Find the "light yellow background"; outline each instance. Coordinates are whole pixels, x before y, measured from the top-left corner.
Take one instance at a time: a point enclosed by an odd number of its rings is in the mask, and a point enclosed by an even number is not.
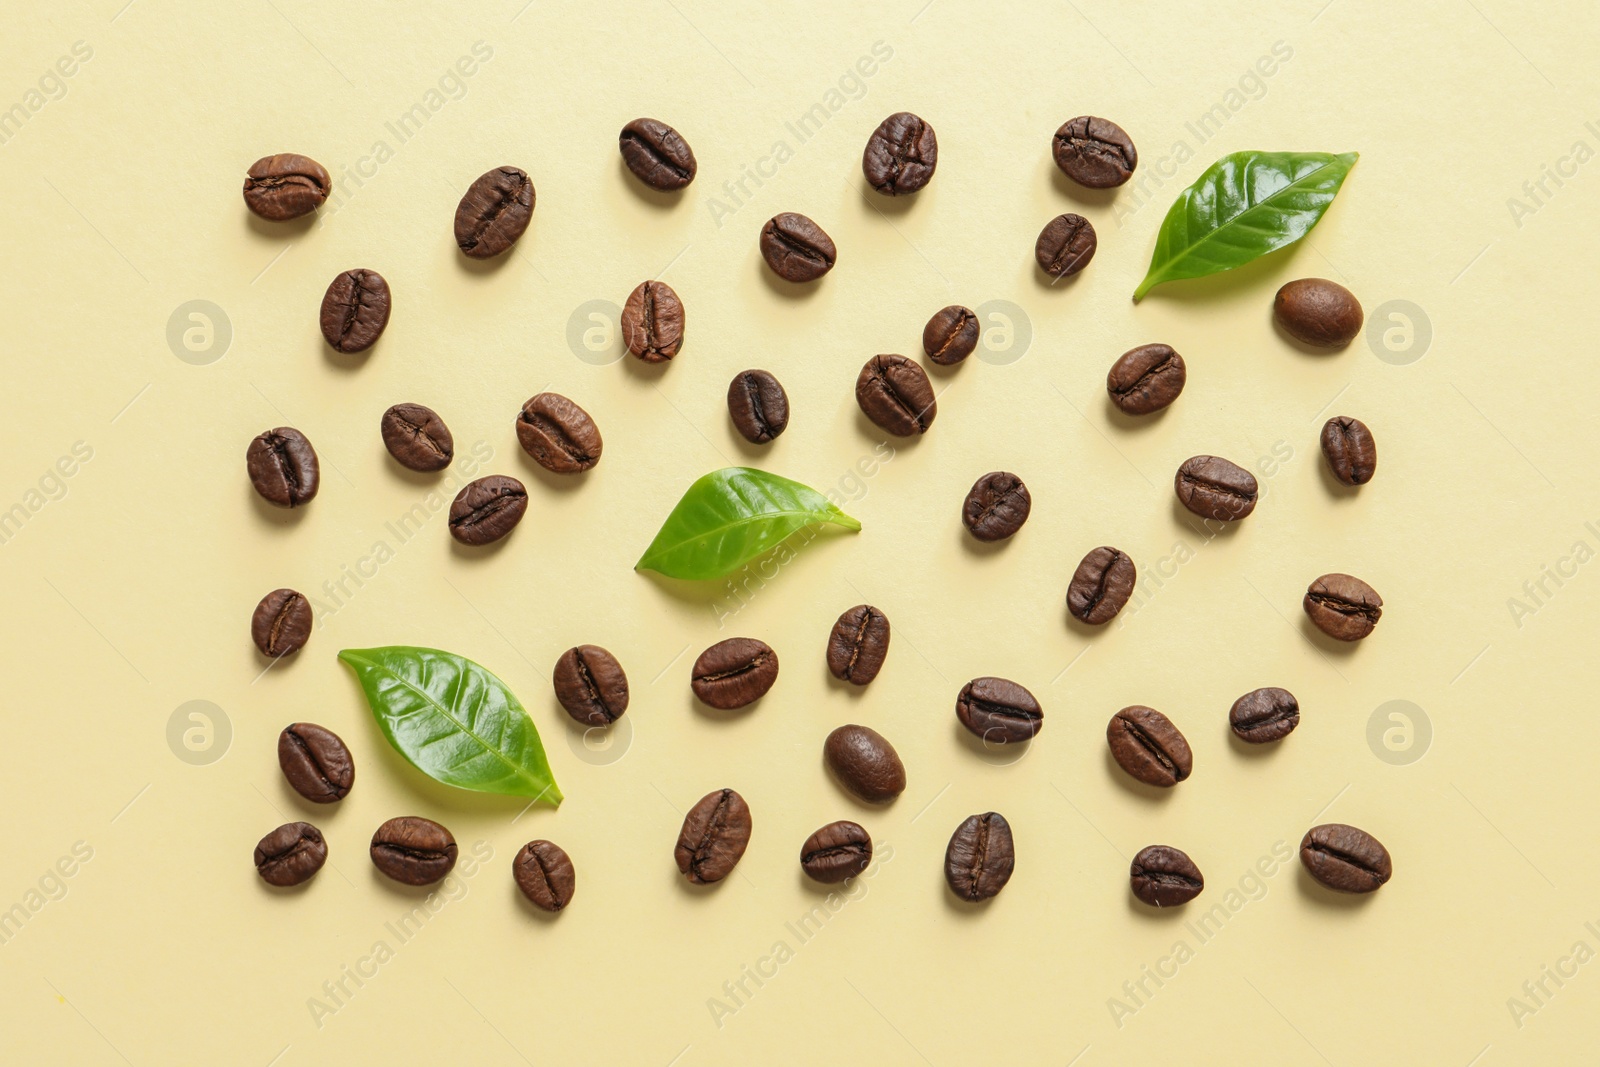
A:
[[[0,905],[28,915],[0,946],[0,1027],[9,1063],[289,1065],[342,1062],[725,1064],[812,1062],[1117,1064],[1188,1052],[1199,1062],[1482,1064],[1578,1062],[1590,1056],[1600,995],[1594,632],[1600,593],[1593,338],[1600,20],[1581,2],[1294,0],[1199,16],[1192,4],[795,4],[757,18],[735,3],[322,5],[296,0],[10,3],[0,47],[0,105],[42,103],[0,145],[7,416],[0,432],[0,507],[28,513],[0,547],[6,622]],[[480,660],[523,697],[568,800],[557,810],[436,787],[386,748],[336,650],[390,643],[442,646]],[[1323,223],[1293,251],[1130,303],[1168,203],[1218,155],[1243,148],[1360,151],[1361,160]],[[746,602],[630,569],[681,491],[706,470],[745,462],[839,492],[864,531],[824,535]],[[390,462],[376,432],[381,411],[400,400],[436,407],[465,455],[529,484],[528,518],[497,550],[457,550],[438,512],[403,544],[387,527],[435,487]],[[926,438],[885,448],[850,396],[857,369],[875,352],[917,353],[922,323],[941,305],[997,302],[986,351],[936,378],[940,415]],[[659,274],[689,309],[683,354],[659,371],[568,344],[569,320]],[[378,822],[412,812],[438,818],[486,862],[458,874],[403,944],[388,927],[427,899],[377,877],[364,852]],[[1271,326],[1272,292],[1300,275],[1330,276],[1401,316],[1331,356],[1300,352]],[[531,173],[538,210],[515,255],[486,269],[466,264],[451,243],[451,212],[470,179],[505,162]],[[1394,853],[1395,879],[1373,899],[1337,900],[1273,858],[1318,820],[1365,826]],[[555,657],[578,641],[608,645],[629,670],[634,702],[611,745],[587,749],[548,690]],[[755,837],[735,876],[711,892],[687,888],[670,857],[683,810],[724,784],[749,798]],[[603,427],[604,462],[575,482],[545,477],[518,449],[511,422],[522,400],[548,386],[579,401]],[[1194,777],[1166,797],[1133,786],[1107,763],[1104,722],[1135,701],[1171,714],[1195,748]],[[699,649],[732,634],[765,638],[783,658],[778,686],[749,713],[713,717],[690,700],[687,671]],[[990,672],[1023,681],[1046,706],[1046,729],[1021,758],[970,744],[951,713],[961,683]],[[861,146],[883,116],[904,108],[930,120],[943,150],[932,186],[906,202],[862,194]],[[1015,827],[1017,874],[988,907],[958,907],[940,877],[946,838],[965,815],[994,809]],[[1114,118],[1139,144],[1141,185],[1088,195],[1058,177],[1048,151],[1057,124],[1084,112]],[[1172,500],[1172,470],[1206,451],[1259,470],[1265,497],[1249,521],[1207,541]],[[315,222],[271,227],[246,214],[238,187],[256,157],[307,152],[343,179]],[[333,810],[302,804],[277,772],[275,735],[296,718],[332,726],[356,752],[357,788]],[[367,358],[333,359],[315,327],[321,293],[336,272],[377,268],[395,292],[389,331]],[[905,757],[911,785],[890,808],[865,810],[826,777],[821,740],[845,721],[879,728]],[[248,439],[283,423],[305,430],[323,458],[322,494],[293,517],[260,505],[242,469]],[[1164,581],[1102,633],[1067,625],[1062,594],[1082,553],[1109,542]],[[1156,339],[1185,354],[1190,383],[1170,412],[1136,425],[1109,412],[1102,379],[1119,352]],[[783,209],[809,213],[838,241],[838,268],[799,296],[769,281],[755,248],[760,223]],[[699,178],[679,197],[649,195],[621,168],[615,131],[639,114],[671,121],[696,149]],[[1297,604],[1308,581],[1331,569],[1363,575],[1387,602],[1372,639],[1338,649],[1306,629]],[[863,821],[881,857],[843,906],[803,881],[795,857],[809,831],[839,817]],[[837,613],[866,599],[887,611],[895,631],[885,672],[862,693],[832,683],[822,645]],[[958,524],[962,494],[990,469],[1017,471],[1033,490],[1033,517],[1011,544],[978,551]],[[1207,874],[1206,894],[1179,914],[1154,914],[1129,899],[1127,860],[1150,842],[1184,847]],[[320,625],[306,651],[266,674],[246,632],[256,599],[283,584],[317,598]],[[303,892],[264,888],[248,858],[262,833],[303,817],[327,833],[331,863]],[[794,407],[788,433],[765,451],[741,444],[724,413],[727,379],[752,365],[778,373]],[[562,843],[579,871],[575,904],[550,922],[519,900],[507,865],[534,836]],[[1296,692],[1303,725],[1274,751],[1244,752],[1225,729],[1232,699],[1262,684]],[[1368,421],[1381,447],[1377,480],[1349,493],[1324,474],[1316,433],[1333,413]],[[1067,209],[1093,219],[1101,250],[1077,281],[1050,287],[1031,260],[1039,227]],[[214,363],[191,366],[168,345],[168,317],[196,298],[223,309],[233,340]],[[210,750],[168,744],[174,710],[194,699],[217,705]],[[1412,734],[1369,745],[1369,717],[1390,700],[1410,701]],[[421,103],[427,124],[403,143],[387,125]],[[93,54],[61,82],[45,77],[78,41]],[[803,143],[788,125],[819,103],[830,117]],[[808,940],[790,927],[821,905]]]

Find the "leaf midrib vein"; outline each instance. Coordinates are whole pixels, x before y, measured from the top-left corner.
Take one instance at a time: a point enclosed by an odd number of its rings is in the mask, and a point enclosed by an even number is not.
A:
[[[419,695],[476,742],[485,750],[511,770],[513,777],[533,785],[540,785],[526,770],[511,762],[507,757],[455,716],[456,707],[454,702],[448,710],[429,693],[418,688],[387,665],[363,658],[364,662],[374,669],[385,673],[407,689]],[[459,698],[466,671],[458,673],[457,702]]]
[[[1181,250],[1169,257],[1161,273],[1162,278],[1166,276],[1172,265],[1188,257],[1225,230],[1240,224],[1240,220],[1256,210],[1272,204],[1285,194],[1300,191],[1295,188],[1341,161],[1337,155],[1328,161],[1298,177],[1262,200],[1250,205],[1238,214],[1214,227],[1197,241],[1184,246]]]

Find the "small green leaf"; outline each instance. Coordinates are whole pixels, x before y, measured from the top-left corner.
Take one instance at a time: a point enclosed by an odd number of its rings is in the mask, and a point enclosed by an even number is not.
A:
[[[733,466],[704,475],[686,491],[636,565],[636,569],[653,570],[672,578],[700,580],[722,577],[774,547],[799,530],[814,523],[829,523],[859,531],[861,523],[842,512],[820,493],[800,483],[756,469]]]
[[[563,797],[552,776],[538,732],[526,711],[503,682],[479,665],[451,652],[408,646],[342,650],[337,657],[354,671],[382,732],[394,748],[416,768],[439,782],[469,790],[546,799],[558,807]]]
[[[1162,223],[1148,273],[1133,295],[1135,302],[1162,282],[1199,277],[1237,268],[1267,253],[1294,243],[1308,233],[1323,216],[1358,157],[1356,152],[1341,154],[1242,151],[1222,157],[1178,196]]]

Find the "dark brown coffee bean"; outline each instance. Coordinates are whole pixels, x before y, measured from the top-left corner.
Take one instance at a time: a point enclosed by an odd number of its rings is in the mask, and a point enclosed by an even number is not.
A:
[[[1181,465],[1175,476],[1175,493],[1185,508],[1201,517],[1218,521],[1235,521],[1248,516],[1256,505],[1259,490],[1257,481],[1249,472],[1225,459],[1207,455],[1193,456]]]
[[[732,872],[747,848],[752,832],[752,815],[743,797],[729,787],[707,794],[687,813],[675,849],[675,857],[679,870],[694,884],[710,884],[720,881]]]
[[[261,599],[254,611],[251,624],[251,636],[259,650],[266,656],[280,658],[296,652],[306,644],[312,628],[313,612],[306,597],[292,589],[281,588],[271,592]]]
[[[464,487],[455,498],[449,512],[450,533],[458,542],[471,546],[479,546],[491,543],[509,534],[521,520],[527,508],[527,494],[523,483],[509,476],[493,475],[475,480]]]
[[[1047,223],[1037,238],[1035,250],[1036,260],[1045,272],[1058,279],[1076,274],[1086,267],[1093,257],[1097,247],[1097,237],[1093,226],[1087,219],[1074,213],[1063,213]]]
[[[620,132],[619,145],[622,156],[630,171],[646,185],[661,191],[677,190],[691,183],[697,173],[697,164],[690,146],[674,128],[655,119],[640,118],[628,123]]]
[[[992,542],[1007,539],[1019,531],[1031,513],[1031,495],[1019,476],[1006,472],[990,472],[976,481],[964,500],[962,512],[963,523],[972,536],[981,541]]]
[[[775,651],[762,641],[748,638],[730,638],[707,648],[697,659],[693,667],[691,685],[694,693],[705,705],[722,710],[741,708],[761,698],[775,684],[779,671],[779,662]]]
[[[979,322],[974,312],[962,306],[954,305],[943,308],[932,316],[925,326],[922,337],[924,351],[931,361],[940,365],[952,365],[960,363],[975,351],[979,338]]]
[[[1129,600],[1136,584],[1137,576],[1134,562],[1124,553],[1107,545],[1092,550],[1083,558],[1070,581],[1066,599],[1070,615],[1089,625],[1103,625],[1116,616]]]
[[[1107,728],[1107,739],[1110,750],[1118,765],[1132,777],[1149,785],[1169,788],[1190,776],[1193,759],[1191,750],[1181,731],[1162,713],[1152,708],[1136,705],[1124,708],[1111,718]]]
[[[443,421],[434,411],[420,404],[402,403],[386,409],[380,423],[380,430],[386,449],[403,467],[420,472],[431,472],[447,468],[453,459],[453,437]]]
[[[293,886],[306,882],[316,874],[326,862],[328,851],[324,837],[314,825],[304,822],[292,822],[280,826],[262,838],[254,850],[254,863],[261,878],[269,884],[281,887]]]
[[[1014,843],[1010,827],[1004,817],[993,812],[970,816],[957,827],[948,844],[945,860],[945,876],[948,884],[959,898],[971,902],[987,900],[997,895],[1010,879],[1015,864]]]
[[[332,803],[348,795],[353,785],[354,773],[353,759],[347,746],[336,734],[322,726],[310,723],[293,723],[281,731],[278,742],[278,760],[286,780],[303,797],[315,803]]]
[[[937,165],[938,147],[934,129],[918,116],[908,112],[899,112],[884,119],[868,140],[863,156],[863,171],[867,181],[877,192],[892,196],[913,193],[923,188],[931,181]]]
[[[1299,723],[1300,713],[1296,698],[1285,689],[1270,687],[1253,690],[1237,699],[1230,709],[1229,721],[1232,731],[1241,740],[1254,745],[1279,741],[1293,731]]]
[[[798,213],[784,212],[770,219],[762,229],[759,243],[762,256],[775,274],[787,281],[797,283],[815,280],[830,271],[836,262],[837,250],[831,238],[811,219]]]
[[[378,870],[392,879],[408,885],[419,886],[437,882],[450,873],[457,861],[458,847],[453,835],[441,824],[422,817],[409,816],[392,818],[380,826],[373,836],[370,847],[371,858]]]
[[[299,431],[289,427],[279,427],[262,433],[252,440],[247,450],[247,471],[253,486],[263,499],[278,507],[293,508],[307,503],[315,497],[320,485],[320,469],[317,456],[309,440]]]
[[[488,171],[475,180],[462,197],[455,213],[454,234],[456,242],[463,253],[474,259],[488,259],[505,252],[521,237],[529,225],[535,204],[535,189],[527,174],[519,168],[507,166]]]
[[[727,402],[731,420],[740,434],[752,443],[767,443],[783,433],[789,421],[788,397],[781,384],[772,374],[764,370],[745,370],[734,377],[728,387]]]
[[[1184,904],[1198,896],[1204,888],[1203,877],[1199,869],[1183,851],[1169,846],[1153,845],[1143,849],[1135,856],[1130,868],[1130,878],[1133,895],[1141,902],[1154,907],[1171,907]]]
[[[1055,133],[1052,146],[1055,162],[1064,174],[1079,184],[1090,188],[1101,189],[1119,186],[1129,180],[1137,166],[1137,152],[1131,139],[1121,127],[1106,119],[1081,115],[1063,124]]]
[[[838,821],[819,828],[804,842],[800,855],[800,864],[805,874],[816,881],[827,884],[836,884],[861,873],[870,865],[873,849],[870,836],[862,826],[852,821]]]
[[[959,720],[970,732],[991,744],[1019,743],[1029,740],[1042,730],[1043,711],[1040,705],[1028,690],[1015,682],[995,677],[979,677],[970,682],[960,691],[956,704],[956,713]]]
[[[1118,409],[1128,415],[1146,415],[1167,407],[1180,395],[1186,382],[1186,366],[1181,356],[1168,345],[1155,343],[1140,346],[1128,351],[1114,363],[1107,376],[1107,388],[1109,396]]]
[[[1375,837],[1360,829],[1344,824],[1323,824],[1310,829],[1300,843],[1299,853],[1302,864],[1312,877],[1327,888],[1346,893],[1373,893],[1392,877],[1392,860],[1387,850]]]
[[[516,425],[517,435],[524,450],[544,468],[557,474],[574,474],[589,470],[599,463],[603,449],[603,442],[596,423],[586,411],[568,398],[554,393],[540,393],[529,399],[519,413]]]
[[[685,326],[685,313],[681,301],[673,289],[663,281],[645,281],[635,288],[626,301],[620,319],[625,345],[631,354],[647,363],[667,362],[676,356],[681,348]]]
[[[1340,641],[1357,641],[1371,634],[1381,616],[1383,600],[1373,588],[1358,578],[1343,573],[1330,573],[1320,577],[1311,584],[1303,600],[1303,609],[1312,622],[1325,634]]]
[[[825,762],[844,788],[860,799],[872,803],[885,803],[898,797],[906,788],[906,774],[903,763],[892,745],[881,735],[869,728],[853,724],[839,727],[829,734],[824,747]]]
[[[1277,321],[1291,336],[1305,344],[1320,347],[1344,347],[1360,333],[1363,323],[1363,309],[1354,294],[1344,287],[1327,279],[1309,278],[1290,282],[1280,288],[1274,299],[1274,314]]]
[[[841,615],[833,626],[828,640],[826,657],[830,671],[835,677],[859,686],[865,686],[877,676],[883,665],[888,651],[891,633],[890,624],[884,613],[872,606],[863,604],[850,608]]]
[[[586,644],[569,649],[558,659],[553,675],[554,689],[559,702],[574,720],[586,726],[606,726],[620,718],[627,710],[630,694],[628,681],[622,666],[610,652],[599,646]]]
[[[575,892],[575,872],[569,856],[563,849],[548,840],[535,840],[528,843],[518,852],[513,862],[513,876],[518,887],[531,903],[548,912],[560,912],[571,902]]]
[[[320,314],[320,326],[327,343],[338,352],[355,353],[371,347],[380,337],[389,322],[392,301],[389,287],[385,279],[374,270],[354,269],[338,275],[329,285],[322,302]]]
[[[1335,478],[1344,485],[1356,486],[1368,483],[1374,475],[1377,461],[1375,441],[1369,428],[1359,420],[1348,417],[1334,417],[1324,425],[1321,435],[1321,448]]]
[[[286,153],[262,157],[249,168],[243,187],[243,195],[248,208],[259,217],[272,221],[286,221],[311,213],[325,201],[332,187],[330,176],[322,165],[303,155]]]
[[[890,434],[905,437],[925,433],[936,417],[937,411],[934,391],[925,371],[913,361],[897,354],[879,354],[868,361],[859,374],[856,385],[856,398],[862,410],[872,422]]]

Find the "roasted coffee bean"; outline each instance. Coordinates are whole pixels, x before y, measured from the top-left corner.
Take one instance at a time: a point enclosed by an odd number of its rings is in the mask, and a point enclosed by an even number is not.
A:
[[[575,892],[575,872],[569,856],[563,849],[548,840],[534,840],[525,845],[517,854],[513,862],[513,876],[518,887],[531,903],[548,912],[559,912],[571,902]]]
[[[243,195],[248,208],[259,217],[272,221],[286,221],[311,213],[325,201],[332,187],[330,176],[322,165],[303,155],[286,153],[268,156],[258,160],[249,168],[243,187]]]
[[[703,885],[720,881],[732,872],[747,848],[752,832],[752,815],[743,797],[730,787],[707,794],[691,809],[685,818],[675,849],[675,858],[679,869],[691,883]]]
[[[1225,459],[1207,455],[1193,456],[1182,464],[1175,475],[1175,490],[1178,498],[1185,508],[1199,516],[1217,521],[1235,521],[1248,516],[1256,505],[1259,490],[1257,481],[1249,472]]]
[[[976,481],[964,500],[962,512],[963,523],[972,536],[981,541],[992,542],[1007,539],[1019,531],[1031,513],[1031,495],[1019,476],[1006,472],[990,472]]]
[[[934,129],[918,116],[908,112],[899,112],[884,119],[868,140],[863,156],[863,171],[867,181],[877,192],[891,196],[913,193],[925,187],[931,181],[937,165],[938,147]]]
[[[442,825],[426,818],[410,816],[390,819],[379,827],[371,840],[370,853],[374,865],[384,874],[395,881],[414,886],[427,885],[441,880],[451,872],[457,862],[458,848],[453,835]]]
[[[517,436],[524,450],[541,466],[556,474],[574,474],[589,470],[599,463],[603,449],[601,434],[591,416],[570,399],[555,393],[540,393],[531,398],[523,405],[516,422]]]
[[[1274,299],[1274,316],[1284,330],[1302,343],[1320,347],[1343,347],[1360,333],[1363,323],[1363,309],[1354,294],[1344,287],[1327,279],[1309,278],[1290,282],[1280,288]]]
[[[1055,161],[1062,172],[1079,184],[1090,188],[1103,189],[1122,185],[1131,177],[1137,165],[1137,152],[1131,139],[1121,127],[1106,119],[1081,115],[1063,124],[1055,133],[1052,146]]]
[[[636,287],[627,299],[621,314],[620,322],[626,348],[631,354],[647,363],[668,362],[677,355],[682,345],[685,326],[685,313],[681,301],[673,289],[662,281],[645,281]]]
[[[902,762],[895,749],[884,737],[868,727],[851,724],[839,727],[829,734],[824,747],[825,762],[844,788],[860,799],[872,803],[890,802],[903,792],[906,786],[906,773]]]
[[[315,497],[320,485],[320,469],[317,456],[309,440],[299,431],[289,427],[279,427],[262,433],[252,440],[247,450],[247,469],[251,482],[260,496],[275,506],[293,508],[307,503]]]
[[[1386,848],[1371,834],[1352,826],[1334,823],[1316,826],[1307,832],[1300,844],[1299,853],[1302,864],[1314,879],[1329,889],[1350,893],[1369,893],[1375,891],[1392,877],[1392,860]]]
[[[730,381],[727,394],[727,403],[731,419],[738,432],[750,442],[758,444],[770,442],[782,433],[789,422],[789,410],[787,395],[777,378],[765,370],[752,369],[741,372]]]
[[[1382,599],[1372,587],[1358,578],[1343,573],[1330,573],[1320,577],[1311,584],[1303,600],[1303,609],[1317,628],[1330,637],[1343,641],[1356,641],[1365,637],[1373,631],[1382,614]]]
[[[1107,376],[1107,390],[1112,401],[1123,413],[1131,415],[1146,415],[1165,408],[1178,398],[1186,382],[1186,366],[1181,356],[1167,344],[1154,343],[1140,346],[1126,352],[1114,363]]]
[[[455,213],[454,234],[457,245],[466,256],[477,259],[488,259],[505,252],[521,237],[529,225],[535,204],[535,190],[529,176],[519,168],[507,166],[488,171],[475,180],[462,197]]]
[[[883,665],[888,651],[891,633],[890,624],[884,613],[872,606],[863,604],[850,608],[841,615],[833,626],[828,640],[826,657],[830,671],[835,677],[859,686],[865,686],[877,676]]]
[[[348,795],[353,785],[354,769],[351,753],[340,737],[326,728],[313,723],[292,723],[281,732],[278,741],[278,759],[285,778],[298,794],[314,803],[332,803]]]
[[[785,212],[770,219],[762,228],[759,245],[764,259],[775,274],[787,281],[797,283],[815,280],[830,271],[836,262],[837,251],[833,241],[813,220],[799,213]]]
[[[630,171],[645,184],[657,190],[666,191],[681,189],[691,183],[697,173],[697,164],[690,146],[674,128],[655,119],[639,117],[624,126],[619,137],[619,145],[622,156]]]
[[[338,352],[356,353],[371,347],[380,337],[389,322],[392,300],[388,283],[378,272],[365,269],[354,269],[338,275],[330,284],[323,299],[320,314],[320,326],[327,343]]]
[[[1130,881],[1133,894],[1141,902],[1154,907],[1170,907],[1184,904],[1198,896],[1204,888],[1203,877],[1199,869],[1183,851],[1169,846],[1153,845],[1143,849],[1135,856],[1130,868]]]
[[[838,821],[819,828],[804,842],[800,855],[800,864],[805,874],[816,881],[827,884],[842,882],[861,873],[871,864],[873,848],[870,836],[862,826],[852,821]]]
[[[1321,448],[1335,478],[1344,485],[1357,486],[1370,482],[1375,472],[1377,459],[1375,441],[1369,428],[1359,420],[1343,416],[1330,419],[1324,426],[1321,435]]]
[[[951,305],[935,313],[926,324],[922,336],[923,352],[937,365],[952,365],[960,363],[975,351],[979,338],[979,322],[974,312],[962,306]]]
[[[1161,712],[1145,706],[1136,705],[1124,708],[1111,718],[1107,728],[1107,739],[1110,750],[1118,765],[1132,777],[1149,785],[1169,788],[1190,776],[1193,759],[1191,750],[1181,731]]]
[[[254,850],[254,863],[261,878],[269,884],[281,887],[293,886],[306,882],[316,874],[326,862],[328,850],[324,837],[316,827],[306,822],[292,822],[280,826],[262,838]]]
[[[1299,723],[1300,713],[1296,698],[1285,689],[1270,687],[1253,690],[1237,699],[1230,709],[1229,721],[1232,731],[1241,740],[1254,745],[1278,741],[1293,731]]]
[[[980,677],[969,682],[959,693],[956,704],[956,716],[968,730],[988,743],[999,744],[1017,743],[1029,740],[1042,730],[1043,710],[1029,690],[1014,682],[998,677]]]
[[[308,598],[292,589],[281,588],[271,592],[261,599],[254,611],[251,624],[251,636],[259,650],[265,655],[276,659],[295,653],[305,645],[312,629],[313,615]]]
[[[707,648],[693,664],[691,686],[696,696],[708,706],[722,710],[741,708],[761,698],[775,684],[779,671],[779,662],[775,651],[763,641],[747,638],[730,638]]]
[[[380,430],[385,446],[391,455],[403,466],[414,471],[431,472],[447,468],[453,459],[453,438],[448,428],[435,412],[421,404],[403,403],[388,408],[381,419]]]
[[[1103,545],[1092,550],[1083,558],[1070,581],[1066,599],[1069,613],[1081,622],[1091,625],[1104,625],[1117,615],[1130,599],[1137,580],[1136,568],[1130,557],[1116,548]]]
[[[561,705],[574,720],[586,726],[606,726],[620,718],[627,710],[630,694],[628,681],[622,666],[610,652],[599,646],[586,644],[569,649],[558,659],[553,675],[554,690]]]
[[[935,394],[925,371],[913,361],[897,354],[879,354],[868,361],[858,376],[855,390],[858,404],[872,422],[890,434],[903,437],[919,435],[927,431],[937,414]]]
[[[987,900],[997,895],[1009,880],[1013,872],[1015,860],[1013,837],[1009,825],[1003,816],[993,812],[970,816],[957,827],[948,844],[945,860],[945,878],[951,889],[962,899],[971,902]]]
[[[471,546],[487,545],[505,536],[520,522],[527,508],[527,494],[523,483],[509,476],[493,475],[475,480],[464,487],[455,498],[449,512],[450,533],[458,542]]]
[[[1074,213],[1063,213],[1047,223],[1036,240],[1035,252],[1036,260],[1045,272],[1058,279],[1076,274],[1086,267],[1093,257],[1097,247],[1097,237],[1093,226],[1086,218]]]

